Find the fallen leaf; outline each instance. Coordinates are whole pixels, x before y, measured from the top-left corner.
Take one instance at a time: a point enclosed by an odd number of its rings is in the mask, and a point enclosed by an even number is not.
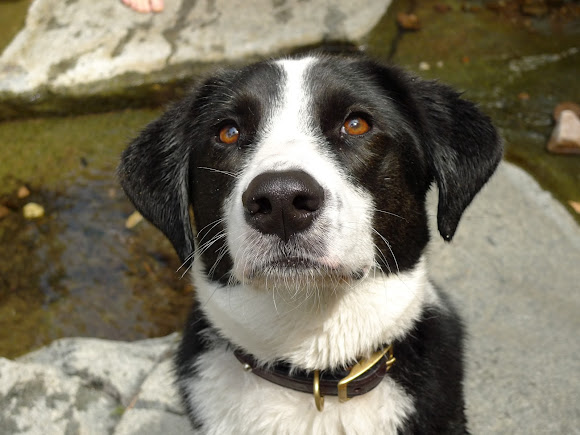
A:
[[[10,213],[10,209],[2,205],[0,205],[0,219],[4,218],[5,217]]]
[[[449,12],[451,10],[451,6],[448,5],[444,3],[438,3],[434,5],[434,9],[436,12],[443,13]]]
[[[568,201],[568,202],[570,206],[574,209],[576,213],[580,214],[580,202],[571,200]]]
[[[142,215],[137,211],[135,211],[128,217],[126,221],[125,226],[127,229],[131,229],[138,225],[143,219]]]

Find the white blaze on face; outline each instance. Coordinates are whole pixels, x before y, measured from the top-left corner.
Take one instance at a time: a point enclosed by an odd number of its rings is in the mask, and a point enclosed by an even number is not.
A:
[[[299,60],[284,60],[276,63],[283,71],[279,98],[262,121],[257,143],[253,144],[254,152],[242,171],[230,196],[225,204],[228,249],[234,261],[234,277],[243,282],[249,278],[248,273],[256,266],[275,258],[280,242],[274,235],[263,235],[245,222],[242,195],[251,181],[261,173],[275,171],[300,170],[310,175],[324,188],[325,196],[323,208],[311,227],[303,233],[311,243],[318,243],[319,249],[303,252],[330,269],[338,269],[346,274],[369,270],[374,261],[374,245],[371,225],[373,205],[371,194],[355,186],[349,178],[347,168],[341,168],[331,152],[332,145],[323,137],[313,113],[307,81],[311,76],[306,73],[316,61],[313,57]]]

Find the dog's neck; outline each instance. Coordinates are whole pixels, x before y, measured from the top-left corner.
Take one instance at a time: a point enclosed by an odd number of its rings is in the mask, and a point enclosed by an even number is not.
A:
[[[358,358],[367,357],[384,343],[391,343],[406,335],[420,316],[425,306],[437,304],[437,296],[426,276],[424,258],[413,270],[387,276],[377,271],[358,281],[347,283],[342,287],[327,291],[316,298],[307,294],[300,295],[301,288],[293,298],[274,289],[258,289],[242,284],[229,287],[224,287],[206,280],[202,272],[202,264],[196,260],[194,279],[200,307],[217,331],[236,346],[253,355],[263,364],[271,364],[282,359],[296,367],[307,370],[321,370],[347,366]]]

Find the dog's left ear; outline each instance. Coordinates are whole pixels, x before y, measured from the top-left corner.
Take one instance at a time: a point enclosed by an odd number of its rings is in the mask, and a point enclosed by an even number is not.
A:
[[[162,117],[148,125],[123,153],[118,171],[120,182],[126,194],[141,214],[163,232],[173,245],[182,262],[190,261],[193,250],[193,235],[189,215],[189,198],[188,179],[190,150],[184,140],[178,136],[180,132],[179,124],[184,112],[177,105],[167,111]]]
[[[446,241],[450,241],[453,237],[462,214],[474,197],[491,176],[502,158],[503,150],[503,143],[488,117],[484,114],[471,102],[461,99],[459,94],[450,88],[435,82],[420,81],[415,83],[418,88],[418,95],[426,123],[423,133],[425,146],[430,170],[439,188],[438,213],[437,217],[439,232]]]

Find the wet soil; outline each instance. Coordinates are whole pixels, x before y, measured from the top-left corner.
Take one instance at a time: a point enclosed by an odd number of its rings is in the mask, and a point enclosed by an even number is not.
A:
[[[165,334],[181,328],[194,291],[188,282],[180,277],[178,261],[167,241],[145,221],[133,229],[125,229],[125,220],[134,211],[116,184],[115,171],[119,155],[129,139],[160,113],[160,109],[124,110],[120,100],[119,111],[93,115],[0,122],[0,205],[4,207],[0,212],[0,356],[13,357],[63,336],[93,336],[127,340]],[[580,201],[580,157],[552,155],[544,150],[553,126],[552,110],[561,101],[580,101],[580,55],[579,50],[580,22],[574,11],[578,2],[540,3],[540,15],[524,14],[521,2],[446,2],[397,0],[365,42],[365,49],[372,55],[395,62],[427,78],[434,78],[453,85],[462,90],[466,98],[477,101],[492,118],[506,139],[506,158],[525,168],[566,205],[568,200]],[[24,19],[28,0],[0,2],[0,49],[12,38]],[[45,217],[26,221],[21,212],[25,203],[34,201],[45,207]],[[403,31],[397,23],[397,15],[402,12],[416,14],[419,30]],[[157,101],[164,102],[172,93],[162,86]],[[18,189],[24,185],[32,192],[27,198],[18,198]]]

